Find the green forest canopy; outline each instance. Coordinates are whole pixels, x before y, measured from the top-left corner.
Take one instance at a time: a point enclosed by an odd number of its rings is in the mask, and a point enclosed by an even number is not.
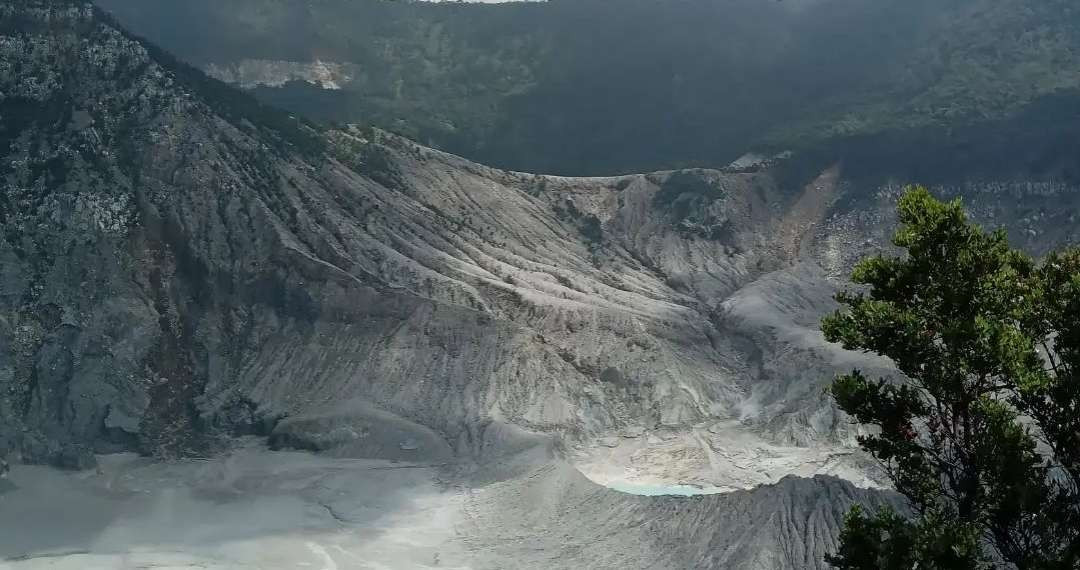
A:
[[[325,91],[301,83],[257,90],[262,99],[320,120],[370,123],[483,162],[514,169],[572,174],[603,174],[674,167],[723,165],[753,147],[778,150],[839,138],[908,129],[972,124],[1005,118],[1042,97],[1080,87],[1080,8],[1067,0],[789,0],[556,0],[544,3],[475,4],[339,0],[187,0],[97,0],[129,27],[196,65],[252,59],[353,62],[363,73],[341,91]]]

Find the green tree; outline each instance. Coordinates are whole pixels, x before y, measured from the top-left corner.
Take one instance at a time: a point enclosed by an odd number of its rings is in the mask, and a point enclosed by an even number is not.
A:
[[[823,320],[825,337],[849,349],[876,353],[891,359],[903,377],[874,380],[857,371],[837,377],[830,389],[841,409],[868,428],[859,445],[880,461],[898,492],[908,499],[902,508],[869,513],[857,507],[848,514],[838,550],[827,561],[841,569],[968,569],[999,568],[1073,570],[1080,566],[1080,384],[1080,249],[1048,255],[1041,263],[1009,246],[1004,231],[985,232],[968,221],[960,200],[942,203],[923,188],[910,188],[898,202],[899,227],[892,242],[907,252],[903,257],[875,256],[859,262],[852,275],[859,290],[838,295],[841,310]]]

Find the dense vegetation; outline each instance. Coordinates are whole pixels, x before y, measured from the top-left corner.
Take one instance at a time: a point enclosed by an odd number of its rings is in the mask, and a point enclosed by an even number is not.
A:
[[[354,62],[363,71],[341,91],[323,91],[302,83],[257,90],[262,99],[318,119],[371,123],[487,163],[524,170],[577,174],[598,174],[696,165],[721,166],[754,145],[773,149],[816,145],[822,141],[917,129],[927,133],[1005,119],[1041,97],[1080,86],[1080,8],[1068,0],[796,0],[781,2],[770,0],[556,0],[546,3],[482,4],[395,2],[376,0],[235,0],[225,3],[214,0],[98,0],[128,26],[196,65],[247,59]]]
[[[877,428],[859,440],[863,448],[881,461],[897,490],[909,499],[911,518],[888,509],[872,515],[857,509],[849,515],[833,565],[846,570],[879,570],[1015,568],[1019,570],[1074,570],[1080,567],[1080,384],[1080,320],[1080,248],[1051,255],[1040,263],[1009,247],[1003,230],[987,234],[967,221],[961,202],[940,203],[922,188],[901,197],[895,245],[907,251],[904,257],[873,256],[857,265],[852,278],[866,290],[837,297],[845,308],[822,322],[826,338],[847,348],[872,352],[891,358],[905,380],[869,379],[858,371],[837,378],[831,389],[839,405],[859,422]]]

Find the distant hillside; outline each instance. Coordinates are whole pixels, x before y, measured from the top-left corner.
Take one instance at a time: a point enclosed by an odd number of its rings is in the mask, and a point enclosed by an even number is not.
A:
[[[1080,88],[1080,9],[1067,0],[817,0],[813,2],[750,0],[563,0],[495,5],[364,0],[235,0],[225,3],[209,0],[98,0],[130,28],[219,77],[255,86],[259,98],[320,120],[371,123],[470,158],[512,169],[570,174],[600,174],[697,165],[721,166],[753,146],[780,148],[887,131],[963,126],[1006,118],[1042,96]]]

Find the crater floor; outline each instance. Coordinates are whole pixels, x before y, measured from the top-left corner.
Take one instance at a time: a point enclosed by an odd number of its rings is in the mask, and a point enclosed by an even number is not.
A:
[[[246,439],[234,450],[211,459],[161,462],[128,454],[100,456],[97,470],[66,472],[46,467],[16,465],[0,485],[0,563],[1,570],[170,568],[175,569],[382,569],[721,568],[817,568],[851,502],[878,502],[882,495],[860,490],[835,478],[789,479],[753,490],[689,497],[700,490],[689,486],[640,485],[606,488],[589,480],[542,444],[479,464],[444,461],[433,463],[328,457],[305,452],[269,451],[261,440]]]
[[[439,486],[433,466],[377,460],[335,459],[297,452],[270,452],[254,444],[214,460],[159,463],[129,455],[102,456],[97,472],[65,473],[48,468],[19,466],[12,471],[0,499],[0,555],[5,569],[178,568],[310,568],[315,570],[405,568],[471,568],[457,534],[464,496],[461,491]]]

